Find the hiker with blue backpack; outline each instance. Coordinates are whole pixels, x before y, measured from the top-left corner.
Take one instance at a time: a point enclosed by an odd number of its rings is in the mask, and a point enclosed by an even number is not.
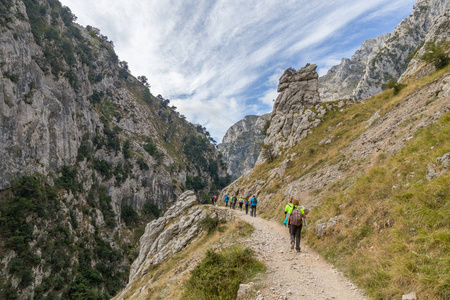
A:
[[[296,252],[301,252],[300,243],[302,226],[308,210],[304,209],[299,206],[299,199],[293,199],[292,204],[293,204],[292,208],[289,208],[289,218],[288,225],[291,237],[290,241],[291,245],[291,250],[293,250],[295,245]]]
[[[229,206],[228,205],[229,197],[230,196],[226,195],[224,200],[225,204],[225,207]]]
[[[251,216],[256,217],[256,213],[257,199],[255,196],[254,194],[250,201],[251,210],[250,211]]]
[[[249,202],[249,201],[247,198],[245,202],[245,206],[246,216],[248,214]]]

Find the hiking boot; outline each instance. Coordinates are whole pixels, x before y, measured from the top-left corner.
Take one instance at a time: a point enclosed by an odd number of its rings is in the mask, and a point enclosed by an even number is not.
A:
[[[295,249],[294,248],[295,243],[291,242],[291,250]]]
[[[296,252],[299,253],[301,252],[301,249],[297,249]]]

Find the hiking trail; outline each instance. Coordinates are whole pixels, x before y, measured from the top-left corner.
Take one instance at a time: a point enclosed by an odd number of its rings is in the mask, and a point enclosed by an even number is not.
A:
[[[238,217],[254,226],[255,230],[252,234],[244,243],[255,251],[259,258],[267,267],[266,273],[258,277],[262,282],[255,283],[257,292],[256,300],[281,299],[285,300],[298,299],[330,300],[335,299],[349,300],[368,299],[361,291],[337,270],[323,259],[316,251],[308,247],[303,239],[300,244],[301,248],[300,254],[290,248],[290,239],[288,228],[273,220],[269,221],[256,216],[252,217],[237,209],[235,212]],[[314,228],[307,228],[308,232]]]

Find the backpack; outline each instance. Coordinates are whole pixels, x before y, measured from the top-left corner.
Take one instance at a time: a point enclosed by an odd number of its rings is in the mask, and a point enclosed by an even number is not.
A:
[[[294,208],[290,216],[290,224],[298,226],[302,224],[302,214],[299,208],[297,206],[297,209]]]
[[[251,204],[252,206],[256,206],[257,204],[257,200],[254,196],[251,200]]]

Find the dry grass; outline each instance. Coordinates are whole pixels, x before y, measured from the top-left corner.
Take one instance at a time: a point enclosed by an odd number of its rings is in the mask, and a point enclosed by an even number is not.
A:
[[[364,175],[359,177],[353,185],[345,191],[332,193],[326,198],[323,206],[311,215],[316,222],[319,218],[327,219],[342,213],[346,217],[332,230],[321,237],[315,236],[308,236],[309,243],[327,258],[338,266],[360,286],[366,289],[369,295],[377,299],[390,299],[413,290],[423,299],[448,299],[450,295],[450,220],[448,216],[450,212],[450,174],[447,173],[438,178],[426,180],[427,163],[435,162],[436,158],[450,151],[450,112],[441,121],[417,133],[416,137],[400,152],[377,166],[372,168]]]
[[[175,254],[161,264],[152,268],[143,276],[135,280],[131,289],[124,295],[124,299],[134,299],[133,294],[140,290],[139,295],[140,299],[183,299],[183,284],[190,278],[190,271],[196,263],[200,261],[205,256],[207,249],[220,249],[228,245],[235,244],[241,237],[250,235],[254,228],[245,222],[240,221],[238,222],[229,222],[224,225],[219,225],[219,230],[209,234],[205,233],[181,252]],[[180,270],[176,270],[180,267]]]
[[[346,107],[341,111],[331,111],[326,114],[322,123],[307,137],[274,162],[258,165],[248,179],[241,179],[239,186],[254,186],[255,182],[268,181],[270,170],[278,166],[292,154],[296,154],[282,178],[272,178],[258,193],[269,196],[261,204],[260,215],[282,222],[284,206],[287,200],[283,195],[288,184],[312,176],[322,168],[336,165],[344,174],[342,178],[330,183],[326,189],[318,191],[310,191],[314,198],[319,196],[323,205],[314,209],[310,214],[313,223],[340,215],[344,216],[333,229],[328,230],[323,237],[308,235],[309,243],[350,277],[372,297],[376,299],[400,298],[404,294],[415,291],[421,299],[450,299],[450,293],[450,186],[450,176],[448,172],[440,177],[430,180],[426,179],[427,165],[436,162],[436,158],[450,151],[450,115],[442,116],[439,123],[418,130],[403,150],[397,152],[392,156],[382,153],[377,156],[349,161],[341,152],[365,131],[365,124],[378,110],[381,117],[391,112],[412,95],[420,93],[420,89],[449,72],[450,66],[416,82],[411,82],[395,96],[391,89],[373,97]],[[327,137],[332,137],[332,143],[319,145],[320,141]],[[409,124],[405,122],[398,127],[404,129]],[[434,105],[432,98],[425,105]]]

